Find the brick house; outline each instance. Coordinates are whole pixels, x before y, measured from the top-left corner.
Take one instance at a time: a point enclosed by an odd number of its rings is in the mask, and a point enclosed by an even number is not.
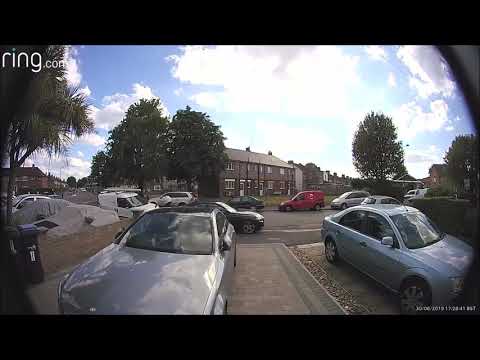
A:
[[[267,154],[252,152],[248,146],[245,150],[226,148],[226,154],[229,160],[226,164],[225,170],[220,173],[219,180],[219,195],[227,197],[249,195],[259,196],[268,195],[292,195],[295,191],[295,167],[273,155],[271,151]]]
[[[434,164],[430,167],[429,171],[429,175],[428,180],[429,186],[434,187],[442,185],[445,185],[446,179],[447,181],[446,169],[446,165],[444,164]]]
[[[16,179],[14,187],[14,193],[17,194],[22,193],[23,190],[30,189],[45,189],[49,187],[48,176],[43,173],[40,169],[33,164],[31,167],[23,167],[17,168],[16,173]],[[5,190],[7,187],[10,170],[9,168],[2,168],[2,186],[5,185]]]

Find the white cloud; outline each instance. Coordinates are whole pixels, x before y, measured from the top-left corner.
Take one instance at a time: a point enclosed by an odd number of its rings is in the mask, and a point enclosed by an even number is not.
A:
[[[81,93],[85,95],[86,97],[90,97],[91,93],[91,91],[88,86],[84,86],[86,87],[79,89],[79,93]]]
[[[25,161],[25,166],[31,166],[34,164],[42,170],[46,174],[49,172],[54,175],[65,179],[70,176],[76,177],[77,179],[88,176],[90,174],[91,162],[77,157],[52,156],[50,159],[46,153],[42,152],[37,154],[36,154]]]
[[[405,164],[410,175],[411,175],[418,179],[428,177],[428,169],[435,163],[443,163],[441,152],[435,145],[430,145],[429,147],[417,149],[413,148],[408,148],[405,152]]]
[[[410,87],[414,88],[420,97],[427,98],[438,93],[445,97],[451,96],[455,88],[455,84],[450,78],[448,66],[439,53],[433,46],[401,46],[397,52],[397,56],[406,66],[409,70],[411,75],[409,82]]]
[[[82,159],[84,156],[83,152],[79,151],[77,151],[77,155],[81,157]]]
[[[397,85],[395,76],[393,72],[390,72],[388,76],[388,85],[391,87],[396,87]]]
[[[445,127],[445,130],[448,131],[453,131],[454,129],[454,127],[450,125],[450,126]]]
[[[388,58],[387,54],[384,48],[380,46],[376,45],[372,45],[374,46],[365,46],[364,49],[370,58],[374,60],[386,62]]]
[[[174,93],[176,96],[180,96],[183,92],[183,88],[179,88],[177,89],[176,90],[175,88]]]
[[[173,63],[172,75],[182,82],[197,85],[218,86],[219,90],[199,92],[191,97],[199,105],[229,112],[266,112],[280,114],[286,114],[322,116],[338,116],[340,111],[344,110],[351,99],[349,95],[355,85],[360,83],[357,73],[358,57],[350,56],[337,46],[271,46],[267,47],[255,46],[216,46],[212,47],[196,46],[181,47],[182,54],[169,56],[168,60]]]
[[[66,77],[68,84],[73,86],[77,86],[81,83],[82,77],[78,66],[79,62],[77,58],[78,52],[76,48],[72,46],[67,46],[65,55],[66,63]]]
[[[123,118],[129,106],[143,98],[149,99],[158,98],[153,92],[151,88],[145,85],[136,83],[132,85],[132,93],[128,94],[117,93],[103,98],[101,107],[99,108],[92,106],[91,109],[92,117],[97,128],[109,130],[119,124]],[[165,105],[161,103],[160,107],[165,115],[170,116],[169,112]]]
[[[394,122],[398,129],[400,139],[410,139],[414,137],[419,133],[436,131],[442,128],[448,121],[448,104],[442,99],[430,102],[430,111],[425,112],[420,105],[413,101],[402,105],[400,107],[393,111],[392,116]]]
[[[105,138],[97,134],[93,133],[89,133],[89,134],[84,135],[81,137],[76,139],[76,143],[81,143],[90,145],[94,146],[98,148],[104,146],[105,142]]]

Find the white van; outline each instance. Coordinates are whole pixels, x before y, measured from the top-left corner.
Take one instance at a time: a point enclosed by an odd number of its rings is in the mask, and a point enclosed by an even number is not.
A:
[[[149,203],[141,196],[134,192],[109,192],[98,194],[98,200],[99,206],[104,209],[116,211],[119,217],[130,218],[135,218],[147,211],[157,208],[156,203]]]
[[[428,190],[428,188],[423,188],[425,189],[414,189],[407,192],[404,197],[404,203],[407,204],[411,204],[411,202],[413,199],[417,199],[424,198]]]

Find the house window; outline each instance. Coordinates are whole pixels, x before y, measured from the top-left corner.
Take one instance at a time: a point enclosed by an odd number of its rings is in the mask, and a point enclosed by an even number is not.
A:
[[[280,175],[284,175],[285,173],[285,169],[284,168],[280,168]]]
[[[250,171],[250,164],[247,164],[247,171]]]
[[[263,171],[263,166],[259,166],[259,170],[261,174]]]
[[[235,189],[235,180],[231,179],[226,179],[225,182],[225,189],[227,190],[231,190]]]
[[[272,168],[269,166],[267,166],[267,173],[270,174],[272,173]]]
[[[284,181],[280,181],[279,184],[280,184],[280,188],[281,190],[285,188],[284,187],[285,182]]]
[[[226,170],[228,170],[233,171],[234,169],[234,164],[232,162],[228,162],[227,165]]]
[[[153,190],[157,191],[161,190],[161,185],[154,185],[153,188]]]
[[[274,182],[272,181],[268,181],[267,184],[269,190],[273,190],[273,188]]]

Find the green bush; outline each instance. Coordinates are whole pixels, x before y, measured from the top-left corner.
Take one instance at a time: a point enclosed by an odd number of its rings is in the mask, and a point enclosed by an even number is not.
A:
[[[469,201],[461,199],[453,199],[446,197],[438,197],[434,198],[413,199],[413,207],[417,208],[430,218],[442,231],[455,236],[461,236],[472,237],[474,233],[474,229],[476,225],[474,212],[476,211],[471,206]]]
[[[372,179],[353,179],[351,183],[354,189],[359,189],[364,191],[368,191],[372,195],[380,195],[389,196],[395,198],[400,201],[403,202],[404,193],[410,189],[405,190],[400,186],[391,182],[387,181],[380,181]]]
[[[449,188],[440,186],[439,187],[429,188],[425,196],[431,198],[436,197],[451,196],[454,194],[453,193]]]

